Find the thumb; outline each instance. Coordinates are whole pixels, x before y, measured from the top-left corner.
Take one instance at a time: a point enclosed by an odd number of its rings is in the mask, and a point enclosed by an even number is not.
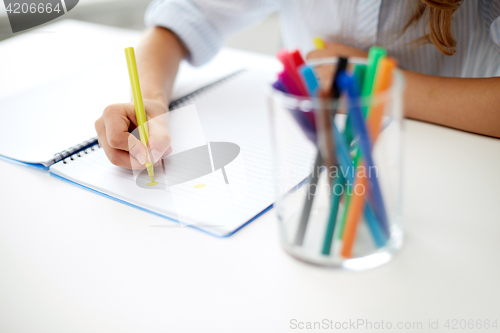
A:
[[[128,148],[129,154],[135,158],[139,164],[144,165],[146,165],[145,164],[147,160],[147,153],[146,148],[134,135],[130,134],[128,136]],[[133,162],[132,165],[134,164]]]
[[[171,138],[168,129],[168,113],[166,113],[151,119],[147,122],[149,132],[148,145],[151,151],[152,163],[155,164],[162,158],[168,154],[170,150]]]

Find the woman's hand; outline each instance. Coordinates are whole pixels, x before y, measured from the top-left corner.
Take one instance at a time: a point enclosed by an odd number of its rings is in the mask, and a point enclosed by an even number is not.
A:
[[[316,59],[326,58],[333,57],[338,57],[351,58],[349,57],[368,58],[368,53],[362,50],[354,48],[340,44],[334,43],[324,42],[326,48],[314,50],[307,54],[306,58],[308,61]],[[317,66],[316,70],[322,84],[323,88],[331,86],[331,82],[333,75],[334,67],[330,66]]]
[[[137,64],[141,82],[141,87],[147,119],[149,138],[148,144],[150,151],[149,157],[146,149],[139,139],[129,133],[137,127],[134,105],[132,103],[114,104],[107,107],[100,118],[96,121],[95,126],[99,139],[100,144],[111,163],[130,169],[144,169],[146,161],[156,164],[162,158],[171,153],[167,119],[168,104],[172,87],[180,62],[187,54],[187,50],[174,33],[167,29],[159,27],[155,27],[146,32],[137,51]]]
[[[95,126],[98,136],[99,144],[104,150],[108,158],[112,164],[130,169],[144,169],[147,160],[154,164],[171,152],[170,145],[171,139],[168,131],[167,114],[167,108],[166,103],[156,100],[151,100],[145,99],[144,104],[148,121],[147,122],[149,134],[148,141],[150,152],[149,157],[146,149],[139,139],[130,133],[137,125],[134,104],[132,103],[114,104],[107,107],[104,111],[102,116],[95,122]]]

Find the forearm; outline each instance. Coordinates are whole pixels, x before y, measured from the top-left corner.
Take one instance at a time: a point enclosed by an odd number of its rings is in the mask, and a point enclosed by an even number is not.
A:
[[[143,97],[145,99],[151,99],[159,101],[168,105],[174,80],[177,73],[180,61],[185,57],[187,51],[175,34],[164,28],[156,27],[147,31],[140,44],[137,54],[137,61]]]
[[[457,78],[450,78],[424,75],[405,71],[406,82],[405,103],[405,113],[406,117],[442,125],[471,132],[500,138],[500,77],[475,79]]]

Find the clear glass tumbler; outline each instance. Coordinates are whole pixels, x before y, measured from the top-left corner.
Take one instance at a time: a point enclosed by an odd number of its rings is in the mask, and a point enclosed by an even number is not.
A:
[[[404,76],[399,70],[395,70],[390,88],[368,98],[350,99],[343,94],[338,100],[299,97],[286,94],[270,86],[268,90],[268,101],[273,144],[276,201],[275,208],[279,219],[281,243],[286,252],[298,259],[312,264],[356,270],[369,269],[388,262],[402,245],[401,210],[402,132]],[[376,140],[363,146],[363,136],[354,127],[354,108],[367,110],[366,125],[375,110],[382,115]],[[332,73],[336,62],[335,58],[328,61],[319,62],[323,72]],[[367,156],[367,146],[371,156]]]

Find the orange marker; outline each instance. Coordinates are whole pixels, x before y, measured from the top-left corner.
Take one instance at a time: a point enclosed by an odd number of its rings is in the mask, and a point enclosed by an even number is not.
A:
[[[347,214],[345,226],[343,236],[343,246],[341,251],[341,255],[346,258],[352,257],[352,249],[357,229],[365,203],[364,197],[367,190],[366,181],[366,174],[362,177],[356,177],[354,184],[352,188],[352,194],[349,200],[349,210]]]
[[[378,72],[377,73],[375,88],[375,97],[388,90],[392,84],[393,72],[397,65],[396,59],[390,58],[384,58],[380,60]],[[384,113],[385,103],[379,101],[372,109],[369,113],[368,119],[367,128],[372,144],[374,145],[377,139],[380,132],[380,127],[383,114]]]

